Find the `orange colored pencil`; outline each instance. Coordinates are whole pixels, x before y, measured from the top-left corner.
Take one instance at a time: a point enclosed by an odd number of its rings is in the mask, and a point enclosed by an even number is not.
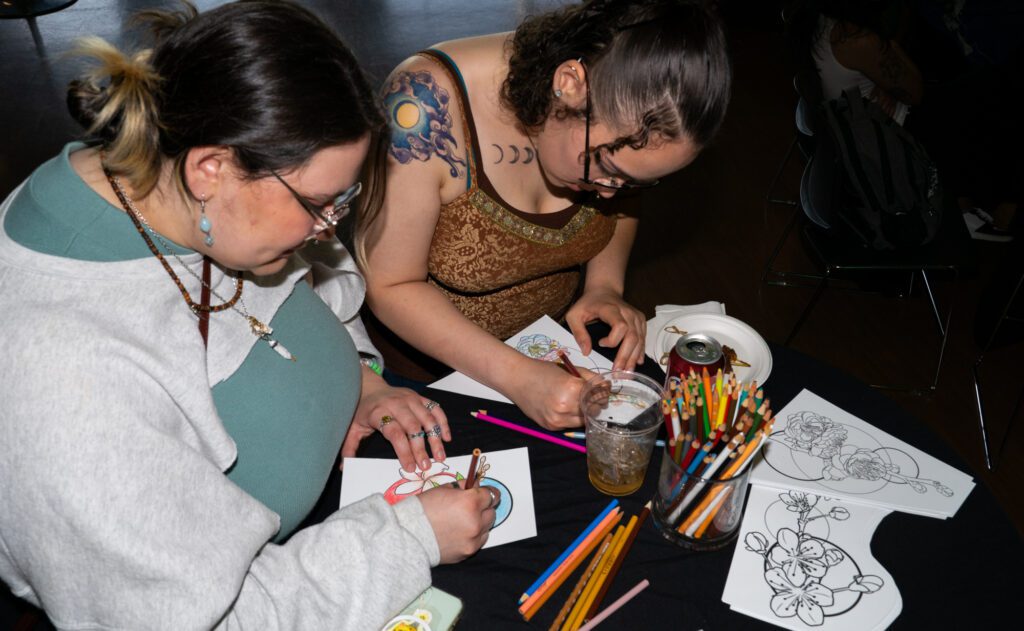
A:
[[[594,571],[611,542],[613,536],[609,532],[605,536],[598,551],[593,557],[573,589],[552,625],[548,631],[556,631],[566,618]]]
[[[529,621],[543,605],[557,590],[582,561],[597,545],[603,536],[609,532],[621,519],[623,515],[617,506],[587,538],[577,548],[531,595],[528,599],[521,604],[518,610],[525,620]]]
[[[609,572],[608,576],[601,587],[591,606],[584,617],[584,622],[589,621],[595,615],[631,548],[640,530],[650,513],[651,509],[651,501],[647,501],[635,524],[629,532],[628,537]]]

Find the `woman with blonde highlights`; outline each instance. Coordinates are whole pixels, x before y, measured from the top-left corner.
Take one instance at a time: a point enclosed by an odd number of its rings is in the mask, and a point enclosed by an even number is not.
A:
[[[84,40],[79,51],[97,61],[95,70],[69,88],[68,106],[89,134],[40,167],[0,206],[0,344],[13,359],[0,365],[0,575],[15,594],[40,607],[59,628],[138,628],[377,629],[429,585],[431,566],[458,561],[480,549],[493,523],[498,496],[487,489],[436,489],[391,506],[379,494],[338,511],[319,524],[298,529],[320,495],[339,453],[350,456],[372,431],[384,433],[406,469],[429,466],[429,454],[442,461],[450,430],[441,407],[409,390],[388,387],[379,375],[379,358],[358,317],[365,286],[350,255],[334,237],[334,228],[361,190],[359,175],[372,138],[385,122],[352,53],[323,22],[294,3],[258,1],[228,4],[199,15],[190,5],[176,14],[146,12],[142,17],[153,26],[155,47],[129,56],[97,38]]]

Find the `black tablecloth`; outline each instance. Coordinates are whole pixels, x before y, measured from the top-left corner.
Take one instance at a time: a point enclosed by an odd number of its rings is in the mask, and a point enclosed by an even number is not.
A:
[[[459,629],[548,628],[576,580],[572,576],[528,624],[517,614],[517,598],[610,501],[588,483],[585,455],[472,419],[469,412],[483,407],[500,418],[532,425],[516,407],[427,389],[426,394],[443,404],[455,436],[445,451],[451,455],[467,454],[475,447],[490,451],[528,446],[539,536],[486,550],[459,564],[435,568],[434,584],[460,597],[465,604]],[[890,628],[905,629],[981,628],[1005,622],[1017,606],[1024,580],[1024,543],[986,488],[977,485],[954,518],[944,520],[899,513],[888,515],[877,528],[872,544],[873,554],[892,575],[903,597],[903,611]],[[648,519],[605,599],[606,605],[645,577],[651,586],[601,626],[608,629],[727,629],[776,627],[731,611],[720,599],[736,544],[715,552],[691,554],[664,540]],[[806,387],[856,416],[966,472],[969,468],[934,434],[884,396],[838,371],[788,348],[772,346],[774,367],[765,389],[777,410]],[[642,489],[620,500],[626,515],[637,514],[654,493],[660,456],[657,449]],[[394,457],[389,444],[376,434],[359,452],[362,457]],[[324,497],[338,498],[336,479]]]

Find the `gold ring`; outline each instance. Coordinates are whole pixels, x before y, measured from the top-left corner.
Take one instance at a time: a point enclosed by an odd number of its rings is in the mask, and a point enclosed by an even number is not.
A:
[[[384,427],[390,423],[394,422],[394,418],[389,415],[385,415],[381,417],[380,422],[378,428],[379,431],[383,432]]]

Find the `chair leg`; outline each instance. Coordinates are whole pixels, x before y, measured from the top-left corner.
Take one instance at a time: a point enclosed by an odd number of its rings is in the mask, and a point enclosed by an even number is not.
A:
[[[940,334],[944,337],[946,336],[946,328],[940,318],[939,312],[936,300],[926,271],[921,270],[921,275],[930,303]],[[948,314],[947,316],[947,326],[948,324]]]
[[[831,273],[831,268],[826,268],[811,298],[808,302],[803,311],[791,330],[784,343],[785,346],[789,346],[808,317],[810,313],[826,287]]]
[[[986,467],[991,471],[994,471],[994,464],[991,456],[984,409],[979,381],[978,369],[981,363],[983,356],[976,361],[972,367],[972,372],[976,409],[978,416],[980,432],[982,444]]]
[[[772,193],[792,155],[797,145],[798,141],[797,136],[795,135],[775,174],[771,181],[765,196],[765,202],[769,204],[780,204],[784,205],[797,206],[798,202],[794,200],[788,200],[773,198]]]
[[[761,279],[762,283],[769,282],[768,279],[771,274],[775,273],[772,267],[775,260],[784,246],[791,232],[798,222],[802,213],[801,209],[797,208],[793,213],[792,216],[769,258],[763,270]],[[778,275],[784,277],[784,272]]]

